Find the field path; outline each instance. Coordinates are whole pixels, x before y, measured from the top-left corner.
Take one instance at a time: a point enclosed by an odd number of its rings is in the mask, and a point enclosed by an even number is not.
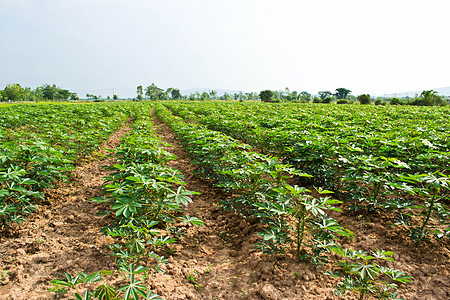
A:
[[[108,222],[96,214],[102,208],[89,200],[102,194],[103,177],[107,176],[110,172],[101,166],[113,164],[113,158],[107,156],[108,150],[114,148],[120,143],[120,138],[130,130],[128,122],[111,136],[101,147],[95,158],[77,167],[69,184],[63,184],[58,188],[47,192],[46,202],[39,206],[39,211],[31,217],[15,231],[14,236],[7,239],[2,239],[0,246],[0,259],[2,266],[2,285],[0,289],[0,299],[53,299],[52,294],[47,291],[50,281],[67,272],[73,274],[83,271],[92,272],[104,269],[112,269],[115,264],[107,245],[111,240],[100,233],[100,229]]]

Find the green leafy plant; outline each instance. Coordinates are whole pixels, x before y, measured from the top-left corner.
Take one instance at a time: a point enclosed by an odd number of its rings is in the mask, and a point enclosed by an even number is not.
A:
[[[418,241],[426,239],[430,233],[437,238],[441,238],[450,235],[450,229],[448,219],[449,214],[446,210],[446,206],[442,204],[442,200],[449,199],[449,189],[450,181],[449,177],[441,173],[435,173],[433,174],[408,174],[400,175],[399,178],[401,181],[413,184],[410,193],[419,197],[422,202],[416,205],[412,204],[401,208],[406,212],[402,215],[409,217],[417,216],[422,217],[421,225],[411,228],[411,238]],[[434,216],[437,220],[440,227],[447,226],[442,229],[437,227],[436,225],[430,227],[430,221]],[[433,230],[429,230],[431,227]]]
[[[157,294],[153,293],[150,289],[143,285],[141,280],[137,279],[136,275],[148,271],[148,268],[140,266],[136,267],[132,264],[127,265],[121,265],[119,268],[119,272],[130,282],[117,288],[114,287],[105,283],[105,276],[113,273],[110,271],[101,271],[89,274],[83,273],[79,273],[73,277],[69,274],[65,272],[65,279],[58,279],[51,281],[54,287],[51,291],[54,292],[62,287],[71,289],[78,285],[87,285],[91,286],[94,284],[96,285],[94,289],[88,289],[82,294],[74,293],[75,298],[79,300],[87,300],[91,299],[106,300],[110,300],[121,299],[128,300],[132,299],[136,300],[141,299],[161,299]]]
[[[197,289],[201,288],[201,287],[198,282],[198,272],[194,269],[191,273],[187,273],[186,276],[187,281],[193,284],[195,289],[197,290]]]
[[[342,269],[336,272],[332,271],[325,273],[333,277],[343,277],[343,280],[336,285],[335,292],[338,295],[344,295],[346,291],[352,291],[359,294],[359,300],[363,300],[369,294],[375,295],[384,299],[400,299],[395,291],[398,287],[398,283],[403,284],[411,281],[411,277],[404,274],[404,272],[380,265],[379,261],[391,261],[395,260],[391,257],[394,253],[382,250],[371,251],[371,253],[360,251],[345,249],[339,246],[334,246],[329,249],[344,258],[336,265]]]

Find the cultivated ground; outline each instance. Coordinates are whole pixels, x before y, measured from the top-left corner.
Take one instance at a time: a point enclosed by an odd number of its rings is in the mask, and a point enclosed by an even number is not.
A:
[[[298,261],[288,254],[283,256],[270,256],[255,250],[253,244],[260,238],[257,234],[261,227],[257,220],[247,219],[220,211],[215,204],[226,195],[209,183],[193,176],[194,165],[169,128],[156,120],[158,136],[173,146],[165,149],[178,156],[178,160],[168,163],[185,174],[188,189],[202,194],[193,196],[193,202],[187,209],[187,214],[204,219],[205,227],[187,227],[187,236],[171,246],[172,250],[163,253],[170,261],[163,274],[150,271],[149,277],[145,279],[146,284],[165,299],[343,299],[333,294],[333,286],[337,283],[335,279],[323,274],[329,267],[314,268],[310,263]],[[102,209],[101,205],[90,202],[91,198],[101,195],[103,179],[109,173],[101,166],[113,164],[112,158],[106,156],[108,148],[114,148],[129,128],[125,126],[111,137],[95,158],[78,166],[70,183],[48,193],[47,202],[40,204],[38,212],[24,224],[1,237],[0,251],[1,273],[0,299],[55,299],[56,295],[47,291],[53,286],[48,282],[67,272],[73,274],[83,271],[87,273],[105,269],[113,270],[117,267],[107,245],[113,238],[103,236],[99,231],[108,222],[108,218],[95,215]],[[378,248],[395,252],[397,260],[389,264],[393,267],[404,271],[413,277],[413,283],[400,287],[399,292],[404,299],[450,299],[450,256],[449,245],[436,243],[418,246],[409,241],[401,228],[388,227],[382,219],[367,220],[337,213],[332,216],[358,235],[352,240],[344,241],[344,245],[355,249],[374,250]],[[112,285],[124,279],[116,275],[108,279]],[[62,299],[73,299],[69,292],[65,295],[57,295]],[[345,299],[358,299],[349,294]]]

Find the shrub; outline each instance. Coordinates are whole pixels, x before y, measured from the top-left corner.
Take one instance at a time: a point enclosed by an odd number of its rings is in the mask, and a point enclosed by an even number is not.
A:
[[[270,90],[265,90],[260,92],[259,96],[262,102],[274,102],[273,99],[273,95],[274,93]]]
[[[339,104],[348,104],[347,100],[345,99],[339,99],[339,101],[338,99],[336,103]]]
[[[366,94],[362,94],[357,97],[357,99],[360,103],[361,104],[370,104],[371,101],[370,96],[371,95]]]
[[[437,92],[432,90],[428,90],[430,91],[423,91],[420,96],[410,103],[410,105],[425,106],[442,106],[446,105],[446,102],[441,98],[443,97],[439,96]]]
[[[325,103],[331,103],[333,100],[333,98],[329,96],[327,97],[326,97],[320,102]]]
[[[404,104],[403,101],[398,98],[392,98],[390,101],[390,105],[402,105]]]
[[[376,99],[378,100],[375,100],[374,104],[377,105],[385,105],[385,102],[380,99]]]

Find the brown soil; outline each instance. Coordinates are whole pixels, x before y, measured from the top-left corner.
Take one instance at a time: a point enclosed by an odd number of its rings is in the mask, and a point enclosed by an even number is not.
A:
[[[211,184],[193,176],[194,165],[169,128],[160,122],[155,120],[157,133],[166,142],[174,146],[165,148],[179,157],[168,164],[185,174],[188,189],[202,194],[193,196],[193,202],[187,209],[186,214],[201,218],[206,223],[204,227],[187,226],[187,236],[171,247],[173,251],[168,255],[170,264],[166,265],[164,274],[152,272],[146,282],[153,290],[166,299],[342,299],[332,293],[337,280],[322,274],[328,267],[315,268],[307,262],[299,262],[290,255],[270,256],[255,250],[253,245],[260,237],[256,234],[262,227],[257,221],[221,211],[216,206],[219,200],[228,197],[221,190],[213,188]],[[2,269],[8,271],[0,288],[0,299],[52,299],[52,295],[45,290],[51,286],[48,282],[64,272],[74,273],[82,271],[89,272],[115,268],[114,258],[108,256],[110,252],[106,245],[112,241],[98,232],[106,221],[96,216],[99,206],[90,202],[89,199],[101,194],[102,177],[109,173],[100,167],[111,164],[111,158],[97,161],[92,161],[77,169],[72,184],[56,190],[51,200],[52,206],[42,207],[39,213],[20,230],[19,237],[3,240],[0,249]],[[450,299],[449,261],[450,253],[447,245],[439,244],[419,247],[406,240],[402,230],[388,227],[378,220],[370,222],[336,212],[333,217],[357,234],[353,240],[344,242],[346,247],[365,250],[385,249],[395,252],[397,260],[388,266],[402,270],[414,277],[413,283],[400,287],[399,294],[405,299]],[[117,142],[111,142],[107,147],[114,147]],[[357,299],[349,294],[345,299]]]

